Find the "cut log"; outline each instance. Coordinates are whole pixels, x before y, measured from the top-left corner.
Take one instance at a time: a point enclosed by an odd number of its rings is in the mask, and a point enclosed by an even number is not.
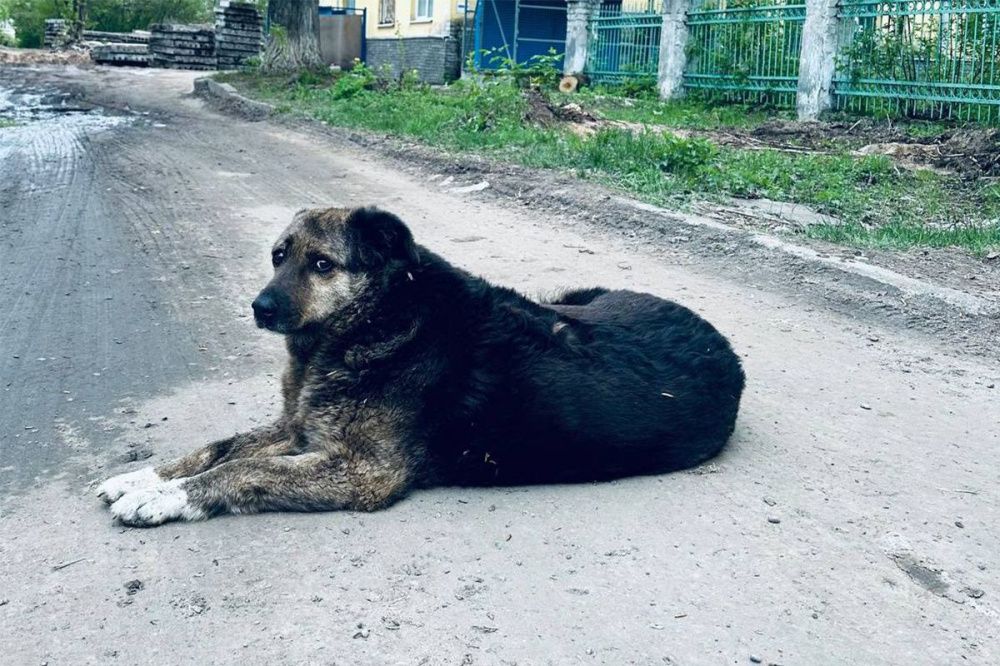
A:
[[[565,94],[571,94],[577,91],[580,84],[580,78],[576,75],[566,75],[561,78],[558,87],[559,91]]]

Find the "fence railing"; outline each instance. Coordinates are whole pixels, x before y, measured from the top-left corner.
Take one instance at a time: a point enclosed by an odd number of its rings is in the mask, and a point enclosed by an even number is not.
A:
[[[587,58],[587,73],[596,83],[615,83],[627,78],[656,79],[657,73],[663,15],[660,0],[654,2],[627,0],[622,4],[603,4],[591,19],[591,37]]]
[[[858,112],[994,122],[1000,121],[1000,0],[841,0],[838,15],[839,26],[838,65],[834,80],[834,99],[839,108]]]
[[[688,13],[687,68],[684,75],[684,87],[735,101],[765,102],[780,105],[794,105],[797,85],[802,34],[806,12],[805,5],[798,2],[762,2],[758,4],[738,3],[725,4],[725,0],[697,0]]]
[[[834,70],[831,82],[828,68],[825,80],[836,108],[865,113],[968,120],[1000,124],[1000,0],[842,0],[809,21],[821,20],[835,38],[812,44],[803,43],[807,15],[805,0],[691,0],[682,28],[685,33],[683,88],[730,101],[752,102],[794,107],[799,86],[799,69],[803,54],[811,64],[818,56]],[[598,81],[619,81],[629,77],[656,77],[660,54],[659,39],[663,22],[660,0],[653,4],[639,0],[626,0],[640,5],[617,5],[606,2],[590,17],[590,43],[587,54],[587,72]],[[815,30],[810,38],[821,39]]]

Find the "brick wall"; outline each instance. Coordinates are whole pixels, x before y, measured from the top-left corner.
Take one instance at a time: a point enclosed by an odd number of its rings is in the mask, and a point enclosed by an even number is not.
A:
[[[452,36],[435,36],[431,37],[387,38],[371,38],[367,40],[367,53],[366,64],[373,69],[380,70],[387,65],[392,77],[398,77],[402,70],[417,70],[422,81],[431,84],[441,84],[457,79],[460,74],[460,41]]]

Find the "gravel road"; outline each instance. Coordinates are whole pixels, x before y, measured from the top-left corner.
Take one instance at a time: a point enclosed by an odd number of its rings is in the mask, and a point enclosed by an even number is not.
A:
[[[499,193],[477,172],[444,172],[431,162],[422,167],[320,130],[222,116],[191,95],[190,73],[68,68],[0,69],[0,113],[20,120],[0,131],[0,274],[7,299],[0,313],[0,622],[4,662],[14,664],[809,664],[994,664],[1000,662],[1000,388],[998,359],[957,350],[954,339],[868,307],[857,313],[822,298],[842,278],[781,273],[762,260],[752,268],[705,258],[690,243],[657,245]],[[254,328],[248,303],[270,273],[267,248],[295,210],[305,206],[377,203],[403,216],[421,242],[474,272],[533,295],[566,286],[598,284],[649,291],[696,308],[730,336],[746,363],[748,387],[735,438],[722,457],[691,472],[591,485],[425,491],[379,513],[270,514],[138,530],[113,525],[92,487],[111,474],[162,461],[208,441],[271,419],[279,409],[280,340]],[[934,322],[966,321],[942,305]]]

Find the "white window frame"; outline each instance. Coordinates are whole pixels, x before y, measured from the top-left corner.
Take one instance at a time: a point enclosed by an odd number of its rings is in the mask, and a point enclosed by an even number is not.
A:
[[[395,17],[395,10],[396,0],[379,0],[379,8],[378,25],[394,25],[396,20]]]
[[[413,21],[429,21],[433,20],[433,13],[434,9],[433,4],[433,0],[413,0]]]

